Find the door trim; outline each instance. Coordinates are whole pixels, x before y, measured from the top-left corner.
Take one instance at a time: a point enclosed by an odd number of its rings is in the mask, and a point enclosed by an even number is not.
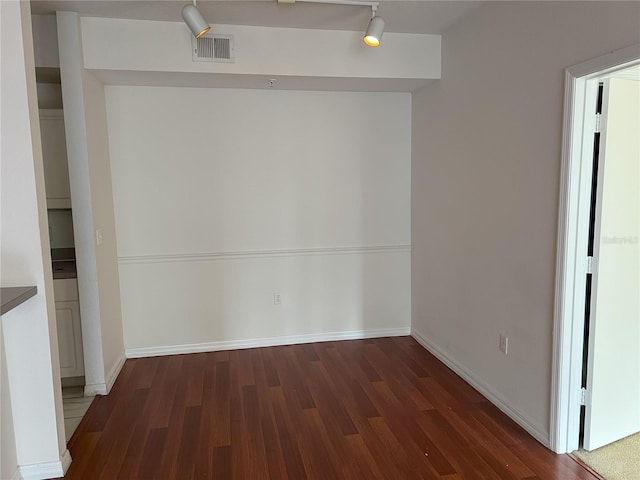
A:
[[[573,66],[566,69],[562,153],[559,206],[555,293],[549,447],[557,453],[566,453],[578,449],[581,376],[583,345],[584,307],[584,280],[586,273],[586,250],[588,231],[588,209],[590,196],[592,137],[584,134],[595,120],[595,116],[584,114],[590,111],[595,112],[595,96],[591,93],[597,88],[598,78],[609,73],[640,63],[640,43]]]

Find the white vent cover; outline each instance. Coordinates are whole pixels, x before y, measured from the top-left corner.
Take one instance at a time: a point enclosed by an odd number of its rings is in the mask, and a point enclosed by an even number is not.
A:
[[[234,48],[233,35],[209,33],[199,38],[193,38],[193,61],[204,62],[226,62],[230,63],[234,62]]]

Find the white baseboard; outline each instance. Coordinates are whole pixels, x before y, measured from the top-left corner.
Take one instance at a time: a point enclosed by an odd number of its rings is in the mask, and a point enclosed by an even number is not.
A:
[[[107,374],[104,383],[88,384],[84,386],[84,396],[87,397],[99,395],[108,395],[127,358],[124,353],[122,355]]]
[[[63,455],[61,459],[62,467],[65,474],[68,470],[72,462],[72,458],[70,453],[68,449],[63,453]]]
[[[85,385],[84,390],[84,397],[90,397],[98,395],[107,395],[107,388],[106,383],[98,383],[96,384],[89,384]]]
[[[404,328],[395,328],[371,330],[363,330],[312,334],[263,338],[244,340],[212,342],[204,343],[126,349],[126,358],[136,358],[169,355],[228,350],[287,345],[318,342],[397,336],[405,336],[410,334],[410,327]]]
[[[114,365],[107,375],[105,380],[106,382],[106,394],[108,394],[113,386],[126,360],[126,356],[123,352],[118,360]]]
[[[523,428],[533,437],[545,447],[549,448],[549,436],[538,428],[528,417],[517,409],[510,406],[500,395],[495,392],[487,385],[478,380],[469,370],[455,361],[428,339],[412,328],[411,336],[426,349],[452,370],[466,382],[479,392],[493,404],[514,421]]]
[[[60,461],[26,465],[19,466],[18,469],[12,478],[14,479],[31,480],[38,480],[58,478],[63,478],[71,463],[71,456],[69,451],[66,449]]]
[[[64,477],[64,473],[61,462],[57,461],[58,462],[50,462],[38,464],[25,465],[19,466],[19,478],[23,480],[40,480],[58,478]]]

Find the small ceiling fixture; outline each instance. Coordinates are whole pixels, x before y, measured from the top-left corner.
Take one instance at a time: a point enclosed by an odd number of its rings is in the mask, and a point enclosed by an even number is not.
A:
[[[377,4],[371,5],[372,13],[372,17],[370,21],[367,29],[363,38],[365,44],[372,47],[376,47],[380,45],[380,40],[381,40],[384,28],[384,21],[382,17],[376,15],[377,9]]]
[[[196,6],[196,0],[193,0],[193,4],[188,4],[183,7],[182,12],[182,16],[184,21],[190,29],[195,37],[199,38],[206,34],[211,28],[209,24],[203,18]]]
[[[372,11],[372,17],[368,25],[368,27],[363,38],[365,44],[372,47],[376,47],[380,45],[380,41],[384,30],[384,19],[376,14],[379,2],[370,2],[354,0],[276,0],[282,4],[293,4],[297,2],[329,4],[346,5],[363,6],[370,7]]]

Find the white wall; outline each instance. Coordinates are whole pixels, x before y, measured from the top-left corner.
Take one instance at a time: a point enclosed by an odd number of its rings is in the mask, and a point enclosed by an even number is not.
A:
[[[412,329],[417,337],[457,368],[545,444],[549,438],[553,309],[563,104],[563,74],[565,68],[640,41],[639,3],[595,2],[491,2],[444,34],[442,80],[413,94],[412,211]],[[498,349],[500,332],[509,335],[509,353],[505,357]]]
[[[2,316],[2,331],[6,366],[15,438],[15,457],[25,476],[31,468],[41,473],[43,478],[63,474],[61,459],[66,452],[62,406],[50,253],[48,240],[44,175],[38,117],[34,63],[29,6],[29,2],[3,1],[1,5],[2,84],[1,205],[1,274],[3,286],[36,285],[38,290],[37,295],[18,307]],[[7,445],[2,445],[2,457],[13,459],[13,446],[9,437]],[[11,470],[11,463],[2,466],[3,474]],[[3,404],[2,411],[3,420],[10,416]]]
[[[2,328],[2,322],[0,322],[0,478],[7,479],[12,478],[17,470],[18,466],[13,418],[9,388],[9,382],[5,356],[4,347],[4,342]]]
[[[105,97],[105,88],[95,77],[85,71],[83,75],[86,126],[92,197],[94,228],[101,233],[101,244],[97,245],[95,258],[98,275],[100,306],[101,329],[105,375],[108,384],[114,381],[115,370],[120,368],[124,360],[123,328],[121,312],[119,279],[117,259],[115,224],[111,180]]]
[[[174,349],[211,348],[251,341],[279,343],[292,336],[338,335],[409,332],[410,149],[410,95],[393,93],[299,92],[253,90],[134,87],[107,87],[107,110],[125,340],[128,355],[152,353],[162,346]],[[273,306],[273,293],[282,295],[282,305]]]

